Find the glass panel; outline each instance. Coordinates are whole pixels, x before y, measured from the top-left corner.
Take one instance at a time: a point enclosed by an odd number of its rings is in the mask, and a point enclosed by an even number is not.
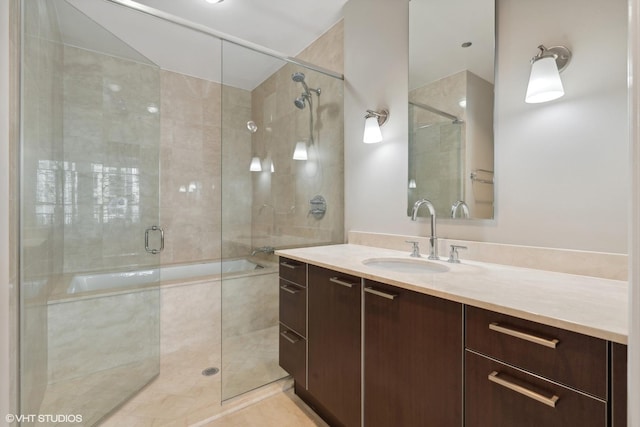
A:
[[[145,229],[159,223],[159,131],[160,81],[159,68],[62,0],[36,0],[23,3],[23,29],[21,219],[21,413],[82,415],[82,425],[93,425],[155,377],[159,371],[159,256],[145,252]],[[152,230],[148,246],[159,249],[159,232]],[[82,28],[83,39],[69,35]],[[99,44],[82,45],[82,41],[99,40]]]
[[[248,259],[251,263],[245,271],[222,276],[222,398],[227,399],[288,375],[278,366],[278,306],[279,294],[277,260],[272,249],[343,242],[343,81],[229,43],[223,42],[222,105],[222,251],[223,265],[231,260]],[[305,153],[306,160],[293,160],[296,146]]]

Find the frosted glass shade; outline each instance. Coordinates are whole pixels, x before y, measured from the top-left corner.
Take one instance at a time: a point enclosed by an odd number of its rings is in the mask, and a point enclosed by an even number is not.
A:
[[[260,158],[256,156],[257,157],[253,157],[250,164],[250,171],[253,172],[258,172],[262,171],[262,167]]]
[[[306,142],[297,142],[295,148],[293,155],[293,159],[296,160],[307,160],[308,156]]]
[[[549,56],[538,59],[532,64],[530,77],[525,100],[528,103],[541,103],[560,98],[564,95],[564,90],[556,62],[554,57]]]
[[[377,143],[382,141],[382,137],[380,128],[377,117],[373,116],[375,117],[370,117],[366,118],[363,139],[363,143]]]

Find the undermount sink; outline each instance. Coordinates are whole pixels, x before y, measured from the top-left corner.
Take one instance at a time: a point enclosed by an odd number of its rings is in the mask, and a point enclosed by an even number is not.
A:
[[[448,267],[444,265],[422,259],[402,258],[372,258],[362,261],[365,265],[390,271],[406,273],[440,273],[449,271]]]

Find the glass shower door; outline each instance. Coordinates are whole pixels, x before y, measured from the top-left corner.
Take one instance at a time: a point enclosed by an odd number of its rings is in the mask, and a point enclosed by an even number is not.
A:
[[[160,74],[157,66],[63,0],[36,0],[23,2],[21,197],[21,373],[20,398],[21,414],[39,414],[52,424],[78,421],[87,426],[96,424],[159,374],[159,251],[162,245],[159,212]]]

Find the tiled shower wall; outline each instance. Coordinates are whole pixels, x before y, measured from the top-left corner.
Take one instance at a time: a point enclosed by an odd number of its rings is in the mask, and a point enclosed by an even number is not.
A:
[[[339,243],[344,241],[344,181],[343,85],[343,81],[287,63],[252,92],[252,118],[258,126],[258,130],[253,136],[253,155],[272,160],[276,172],[265,171],[253,174],[253,233],[255,246],[291,247],[327,243]],[[298,58],[340,73],[343,69],[343,21],[333,27],[300,54]],[[305,73],[308,87],[321,89],[321,96],[312,95],[314,120],[313,144],[309,144],[309,103],[302,111],[295,107],[293,101],[301,94],[302,86],[292,81],[291,74],[300,71]],[[321,220],[309,214],[311,207],[309,202],[316,194],[326,198],[327,212]],[[297,141],[307,141],[309,160],[301,161],[291,159]]]

